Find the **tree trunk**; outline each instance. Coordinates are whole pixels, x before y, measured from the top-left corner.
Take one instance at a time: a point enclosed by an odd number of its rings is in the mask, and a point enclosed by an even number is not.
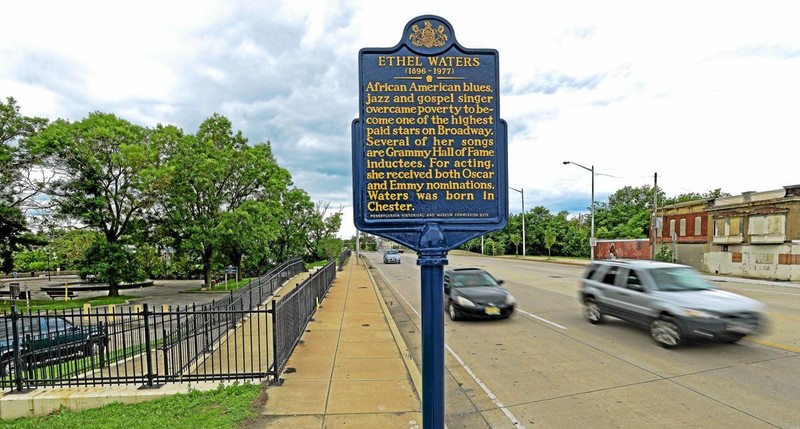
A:
[[[213,252],[213,247],[209,245],[205,247],[203,253],[203,263],[204,283],[204,287],[211,289],[211,263]]]
[[[111,297],[119,297],[119,286],[117,282],[113,281],[111,283],[110,281],[108,285],[109,289],[108,296]]]

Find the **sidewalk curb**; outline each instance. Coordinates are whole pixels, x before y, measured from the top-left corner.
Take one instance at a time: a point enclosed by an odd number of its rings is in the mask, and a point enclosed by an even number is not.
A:
[[[404,362],[407,368],[418,397],[422,400],[422,385],[421,374],[413,359],[412,355],[401,335],[391,314],[383,298],[371,272],[368,267],[366,258],[362,257],[362,262],[375,292],[377,296],[385,318],[401,354]]]

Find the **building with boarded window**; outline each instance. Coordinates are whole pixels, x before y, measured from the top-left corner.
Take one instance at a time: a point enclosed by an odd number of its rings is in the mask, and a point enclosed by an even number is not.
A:
[[[753,278],[800,281],[800,184],[777,190],[762,192],[747,192],[737,196],[700,200],[666,206],[659,210],[654,236],[654,252],[664,245],[672,246],[676,262],[693,266],[704,272]]]
[[[736,196],[715,199],[709,210],[709,218],[713,225],[710,250],[705,256],[705,263],[708,272],[746,277],[785,280],[800,280],[800,184],[778,190],[763,192],[749,192]]]

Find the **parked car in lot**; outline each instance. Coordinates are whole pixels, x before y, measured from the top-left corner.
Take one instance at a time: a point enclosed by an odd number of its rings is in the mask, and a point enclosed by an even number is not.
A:
[[[102,326],[77,326],[61,316],[39,315],[23,315],[18,317],[17,324],[17,342],[19,349],[19,361],[24,369],[47,364],[55,364],[75,357],[100,355],[108,344],[107,329]],[[17,362],[14,356],[14,331],[11,317],[2,317],[0,321],[0,377],[14,374]]]
[[[765,305],[753,299],[719,289],[690,266],[663,262],[636,260],[610,260],[606,261],[594,261],[587,266],[580,281],[580,299],[584,306],[584,315],[591,324],[601,323],[605,314],[648,328],[651,336],[661,347],[674,348],[691,339],[703,339],[733,343],[748,335],[756,333],[763,329]]]
[[[394,263],[401,264],[401,255],[397,249],[389,249],[384,252],[383,256],[383,260],[384,264],[390,264]]]
[[[444,277],[445,306],[451,320],[455,321],[464,318],[478,318],[482,319],[501,318],[508,318],[513,314],[516,303],[515,299],[509,291],[502,287],[503,281],[496,279],[485,270],[478,268],[456,268],[445,271]]]

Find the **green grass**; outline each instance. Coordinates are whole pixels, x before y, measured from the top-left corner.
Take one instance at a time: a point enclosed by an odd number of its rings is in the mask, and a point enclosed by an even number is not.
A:
[[[195,292],[200,292],[227,293],[238,290],[248,284],[250,280],[257,279],[256,277],[250,277],[241,279],[237,283],[234,278],[229,278],[227,285],[224,281],[216,285],[210,289],[205,289],[199,288],[191,289],[188,291]]]
[[[260,410],[256,407],[259,396],[263,389],[261,385],[247,383],[221,387],[207,392],[193,391],[183,394],[178,394],[136,404],[125,404],[116,403],[94,409],[79,411],[70,411],[63,409],[59,412],[44,417],[22,418],[9,421],[0,421],[0,428],[46,428],[50,429],[95,428],[121,429],[150,428],[228,428],[243,427],[249,420],[257,417]]]
[[[81,298],[76,298],[65,301],[63,299],[47,300],[30,300],[30,308],[32,311],[41,310],[57,310],[78,308],[82,308],[84,304],[88,303],[93,307],[124,304],[129,301],[139,297],[122,295],[117,297],[111,297],[105,296],[101,297]],[[11,300],[0,301],[0,311],[10,311],[11,307]],[[27,311],[26,301],[16,301],[18,311]]]
[[[328,263],[329,261],[322,260],[324,261],[319,261],[308,263],[305,264],[306,268],[306,269],[310,270],[313,268],[318,267],[322,267]]]

